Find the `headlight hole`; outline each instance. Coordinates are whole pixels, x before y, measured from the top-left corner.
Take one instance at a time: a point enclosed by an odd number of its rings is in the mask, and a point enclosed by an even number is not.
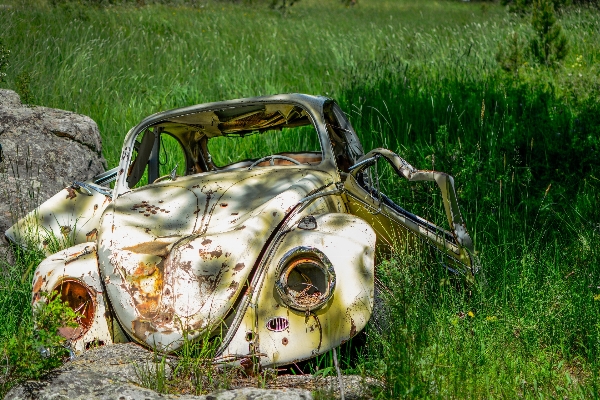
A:
[[[289,307],[301,311],[315,310],[323,306],[332,296],[335,285],[335,273],[329,259],[318,249],[310,247],[298,247],[289,252],[282,258],[278,270],[278,279],[276,283],[276,287],[282,299]]]
[[[54,289],[61,300],[77,313],[80,316],[76,319],[77,327],[61,327],[58,331],[60,335],[67,339],[74,340],[83,336],[91,327],[93,323],[96,309],[95,299],[87,285],[75,279],[64,279]]]

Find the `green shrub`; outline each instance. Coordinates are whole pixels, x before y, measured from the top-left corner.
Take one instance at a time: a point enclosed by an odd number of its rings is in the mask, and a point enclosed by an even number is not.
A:
[[[70,351],[65,346],[65,339],[58,334],[58,329],[66,326],[75,327],[77,315],[68,305],[55,296],[52,300],[41,305],[35,312],[34,318],[35,323],[24,315],[23,321],[17,325],[13,332],[3,332],[2,339],[3,344],[0,348],[0,356],[3,361],[3,373],[0,377],[0,396],[4,396],[12,386],[22,381],[30,379],[38,379],[44,374],[62,364],[64,359],[70,355]]]
[[[535,58],[542,64],[549,66],[555,66],[567,56],[568,52],[568,45],[566,37],[556,19],[550,0],[535,0],[533,4],[532,21],[532,26],[536,35],[531,41],[532,53]]]

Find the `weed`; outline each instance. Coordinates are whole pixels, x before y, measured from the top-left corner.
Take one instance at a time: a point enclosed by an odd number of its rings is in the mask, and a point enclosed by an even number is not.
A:
[[[154,357],[154,363],[134,364],[134,369],[140,386],[153,390],[161,394],[167,393],[169,389],[168,383],[170,379],[170,369],[167,363],[167,355],[161,355],[155,352]]]
[[[240,368],[216,364],[214,356],[219,344],[218,338],[213,337],[211,330],[207,329],[200,337],[193,339],[189,338],[190,332],[184,330],[183,344],[176,352],[174,356],[167,356],[155,350],[154,363],[134,366],[141,385],[161,393],[191,393],[196,395],[205,394],[220,389],[227,389],[235,377],[239,376],[241,372]]]
[[[24,287],[30,287],[29,282],[25,283],[23,279],[10,283],[10,274],[15,272],[10,267],[7,272],[8,276],[0,276],[0,302],[4,304],[20,302],[22,307],[19,311],[21,319],[15,320],[14,312],[1,312],[0,317],[5,322],[0,338],[3,344],[0,348],[3,373],[0,377],[0,395],[4,396],[9,389],[19,382],[28,379],[38,379],[48,371],[61,365],[65,357],[69,357],[70,353],[65,344],[65,340],[58,332],[59,328],[77,326],[76,320],[77,314],[57,296],[47,296],[51,299],[36,309],[33,313],[27,301],[30,295],[30,290],[15,290],[15,286]],[[17,263],[31,257],[18,252]],[[31,262],[24,276],[32,274]],[[12,290],[7,290],[7,284],[12,284]],[[9,300],[6,295],[17,297]]]
[[[30,88],[31,80],[31,75],[28,71],[24,71],[17,76],[16,80],[16,84],[17,92],[19,93],[21,100],[23,104],[30,105],[34,103],[34,98]]]
[[[10,50],[6,48],[3,44],[1,37],[0,40],[0,83],[5,82],[6,78],[6,72],[5,71],[9,64],[8,58],[10,53]]]

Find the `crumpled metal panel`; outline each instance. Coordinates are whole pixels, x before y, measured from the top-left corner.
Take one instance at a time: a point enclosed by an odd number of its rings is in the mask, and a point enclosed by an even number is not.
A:
[[[436,248],[445,258],[446,268],[465,276],[468,280],[472,280],[479,267],[473,243],[459,209],[455,191],[453,177],[443,172],[426,170],[418,170],[392,151],[378,148],[371,151],[362,157],[344,183],[345,195],[349,211],[367,221],[376,230],[379,240],[378,244],[399,250],[407,246],[412,252],[418,239],[425,239],[425,243]],[[371,194],[357,182],[357,175],[369,166],[377,162],[378,157],[384,159],[393,167],[399,178],[414,182],[423,181],[436,182],[440,190],[447,219],[451,232],[446,230],[424,219],[385,201],[375,193],[378,188],[370,188],[374,190]]]
[[[332,179],[329,174],[300,168],[296,169],[272,167],[258,170],[228,173],[208,174],[202,177],[179,178],[175,181],[149,186],[121,196],[108,207],[101,221],[99,263],[113,307],[123,327],[131,337],[143,344],[165,350],[174,349],[181,345],[184,330],[189,330],[188,337],[192,339],[221,323],[226,316],[248,278],[267,237],[274,231],[289,209],[314,190],[330,183]]]
[[[23,247],[37,246],[48,255],[50,255],[48,243],[52,240],[57,240],[66,243],[77,244],[96,241],[99,221],[104,210],[110,202],[111,198],[92,190],[89,194],[76,187],[67,187],[49,199],[6,231],[5,235],[13,242]]]
[[[41,293],[50,293],[55,290],[60,291],[60,287],[64,282],[73,281],[81,283],[91,295],[90,304],[86,304],[82,309],[75,311],[82,312],[87,307],[94,307],[93,320],[89,322],[89,328],[83,335],[66,333],[70,347],[77,353],[83,352],[88,344],[111,344],[115,342],[123,342],[127,341],[117,322],[112,318],[104,297],[104,292],[96,258],[96,244],[92,242],[85,242],[59,252],[47,258],[39,265],[34,274],[32,300],[34,308],[41,302],[45,302],[46,298]]]

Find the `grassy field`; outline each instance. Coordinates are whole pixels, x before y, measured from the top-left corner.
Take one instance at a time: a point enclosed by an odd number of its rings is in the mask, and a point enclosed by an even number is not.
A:
[[[557,68],[544,67],[525,57],[517,73],[502,72],[494,56],[513,31],[526,40],[533,35],[528,18],[511,15],[499,4],[451,1],[359,0],[358,6],[346,7],[336,0],[301,0],[284,14],[258,3],[197,2],[195,6],[171,5],[90,7],[65,2],[53,7],[38,1],[27,7],[0,8],[0,41],[11,50],[4,87],[18,90],[26,102],[84,113],[97,121],[103,136],[104,154],[111,167],[118,161],[121,142],[127,130],[152,112],[208,101],[285,92],[300,92],[331,95],[346,109],[366,149],[387,146],[417,167],[438,169],[455,175],[462,211],[476,243],[486,281],[479,289],[457,289],[442,271],[425,266],[418,255],[397,257],[379,266],[381,277],[393,291],[391,326],[382,333],[369,328],[365,347],[358,357],[342,354],[344,368],[384,379],[380,398],[600,398],[600,212],[597,206],[600,189],[600,12],[596,9],[567,9],[559,18],[569,41],[570,53]],[[0,346],[11,341],[23,326],[30,326],[28,305],[32,267],[39,259],[26,254],[0,278]],[[385,174],[384,185],[400,204],[420,215],[434,219],[426,191],[398,184]],[[4,391],[18,376],[0,386]]]

